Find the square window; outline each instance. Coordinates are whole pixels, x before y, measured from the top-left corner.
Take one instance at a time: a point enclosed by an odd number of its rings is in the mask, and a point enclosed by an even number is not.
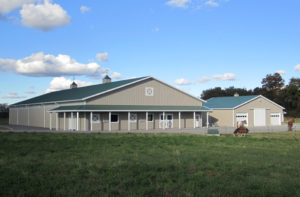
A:
[[[152,87],[146,87],[145,90],[145,96],[154,96],[154,88]]]
[[[96,123],[100,123],[100,114],[93,114],[92,119],[93,122]]]
[[[130,116],[130,121],[132,122],[136,122],[137,120],[137,113],[131,113]]]
[[[119,117],[118,114],[111,114],[111,122],[114,123],[118,122],[119,121]]]
[[[151,122],[153,121],[153,114],[148,114],[148,121]]]

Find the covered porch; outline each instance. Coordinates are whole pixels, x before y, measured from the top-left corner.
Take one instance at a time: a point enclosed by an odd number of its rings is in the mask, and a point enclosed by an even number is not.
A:
[[[122,105],[118,106],[114,105],[113,106],[105,105],[81,105],[79,106],[62,106],[49,111],[50,115],[49,125],[50,130],[54,129],[56,130],[91,131],[120,131],[155,130],[178,129],[191,129],[207,127],[209,126],[209,113],[211,110],[205,107],[199,106],[126,106]],[[53,121],[55,121],[55,128],[52,129]],[[55,114],[55,120],[52,119],[52,114]]]

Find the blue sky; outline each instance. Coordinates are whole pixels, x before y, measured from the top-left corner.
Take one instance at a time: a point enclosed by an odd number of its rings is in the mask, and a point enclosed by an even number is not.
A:
[[[56,0],[51,1],[35,0],[21,0],[13,2],[9,0],[0,0],[0,24],[1,32],[0,41],[1,45],[0,50],[0,103],[12,103],[48,92],[68,87],[73,78],[82,86],[101,82],[101,76],[107,73],[116,80],[126,79],[131,77],[152,76],[179,88],[195,96],[199,96],[203,90],[219,86],[224,88],[231,86],[250,89],[261,85],[261,79],[268,74],[280,71],[287,84],[291,77],[300,77],[300,28],[299,17],[300,0],[294,0],[261,1],[255,0],[156,0],[152,1],[130,0],[125,1],[85,0],[68,1]]]

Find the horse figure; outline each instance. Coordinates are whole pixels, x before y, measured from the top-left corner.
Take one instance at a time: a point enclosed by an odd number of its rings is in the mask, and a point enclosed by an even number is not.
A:
[[[288,121],[288,131],[292,131],[293,124],[295,123],[295,118],[292,118],[292,120]]]
[[[244,136],[249,132],[248,128],[247,128],[243,125],[247,124],[247,122],[246,120],[242,121],[240,127],[238,123],[237,124],[238,128],[236,130],[235,128],[234,135],[234,136],[238,136],[236,135],[240,134]]]

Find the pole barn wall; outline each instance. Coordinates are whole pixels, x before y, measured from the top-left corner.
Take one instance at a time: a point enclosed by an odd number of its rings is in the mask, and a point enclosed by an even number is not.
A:
[[[13,125],[17,125],[17,108],[9,108],[9,124]]]

